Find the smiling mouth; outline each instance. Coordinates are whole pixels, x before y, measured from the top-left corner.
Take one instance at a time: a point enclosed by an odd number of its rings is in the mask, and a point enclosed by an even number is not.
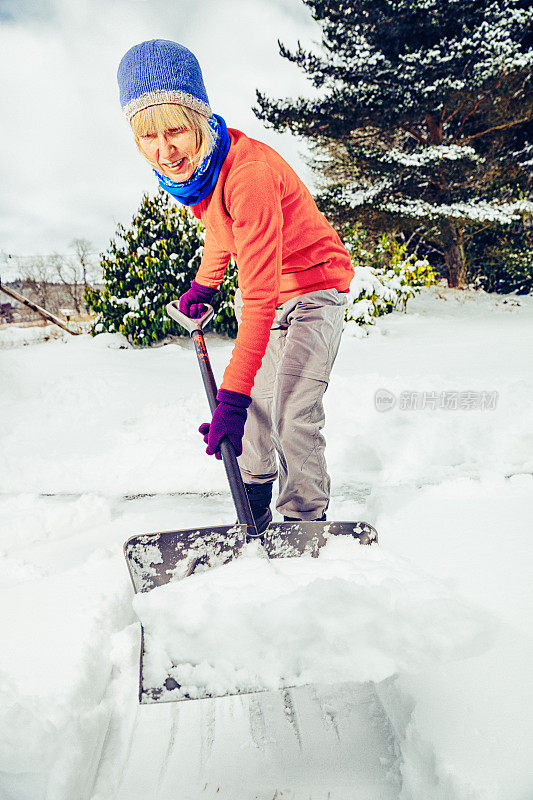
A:
[[[173,163],[165,165],[168,168],[172,170],[178,169],[183,165],[185,161],[185,157],[183,157],[180,161]]]

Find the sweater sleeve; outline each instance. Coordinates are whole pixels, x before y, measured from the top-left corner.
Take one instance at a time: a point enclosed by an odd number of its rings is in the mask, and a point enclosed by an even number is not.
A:
[[[207,228],[201,262],[194,280],[201,285],[212,288],[218,288],[223,279],[225,270],[229,261],[231,254],[218,246],[213,236]]]
[[[228,209],[233,221],[232,226],[235,241],[238,272],[238,281],[243,300],[242,317],[231,358],[224,374],[221,388],[249,395],[267,346],[279,296],[282,261],[282,217],[280,177],[263,161],[245,163],[235,171],[228,186]]]

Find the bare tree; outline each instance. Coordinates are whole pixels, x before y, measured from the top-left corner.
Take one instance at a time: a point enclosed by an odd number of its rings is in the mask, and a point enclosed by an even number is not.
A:
[[[10,266],[16,265],[17,283],[28,299],[51,311],[56,312],[62,307],[69,306],[77,316],[85,312],[84,299],[84,292],[97,281],[100,273],[96,254],[90,241],[80,238],[72,240],[70,247],[73,252],[69,254],[54,253],[46,255],[21,256],[9,255],[0,251],[0,278],[3,264]]]
[[[94,253],[92,243],[85,239],[74,239],[70,246],[74,251],[73,256],[64,256],[56,253],[49,257],[49,262],[63,287],[65,292],[78,314],[82,311],[84,294],[98,274],[93,257]]]
[[[57,310],[56,305],[53,301],[52,280],[53,275],[49,261],[49,257],[45,257],[40,255],[36,255],[28,262],[20,265],[19,269],[24,291],[33,295],[44,308]]]
[[[63,287],[64,291],[66,295],[72,303],[75,310],[79,315],[81,309],[84,277],[82,268],[75,258],[68,256],[66,257],[54,252],[49,258],[49,262]]]
[[[88,239],[76,238],[70,243],[70,248],[74,250],[74,257],[81,270],[81,280],[84,290],[88,288],[92,288],[92,284],[97,281],[100,276],[100,268],[98,262],[94,257],[95,253],[92,243]]]

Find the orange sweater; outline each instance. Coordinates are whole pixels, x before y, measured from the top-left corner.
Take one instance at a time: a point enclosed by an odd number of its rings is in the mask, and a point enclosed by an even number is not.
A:
[[[231,144],[212,194],[191,208],[193,212],[205,225],[206,235],[201,263],[195,279],[202,286],[219,287],[231,254],[236,258],[239,284],[243,301],[242,318],[229,364],[224,373],[222,388],[249,395],[267,346],[276,307],[297,295],[328,288],[347,291],[354,275],[349,256],[336,232],[319,211],[310,193],[296,174],[277,152],[265,144],[250,138],[240,131],[229,128]]]

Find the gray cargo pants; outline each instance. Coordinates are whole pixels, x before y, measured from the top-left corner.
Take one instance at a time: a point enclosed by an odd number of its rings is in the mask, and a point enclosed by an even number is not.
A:
[[[244,483],[265,483],[273,481],[278,475],[276,452],[279,463],[279,495],[276,506],[281,515],[305,520],[318,519],[324,514],[329,504],[330,482],[324,455],[325,440],[321,432],[324,424],[323,396],[328,384],[331,369],[337,354],[342,331],[347,295],[333,288],[300,295],[287,301],[277,308],[267,347],[251,393],[252,399],[244,431],[243,452],[238,460]],[[240,323],[242,304],[241,294],[238,289],[235,296],[235,313]]]

